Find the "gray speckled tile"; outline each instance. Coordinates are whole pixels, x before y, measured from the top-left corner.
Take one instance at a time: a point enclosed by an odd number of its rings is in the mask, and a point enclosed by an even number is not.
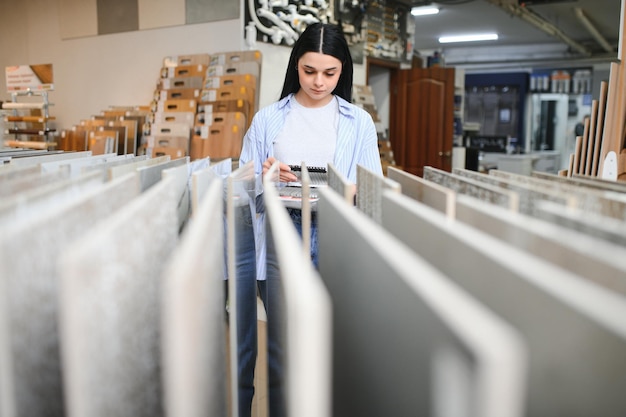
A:
[[[167,415],[180,417],[227,416],[227,387],[226,326],[224,289],[223,192],[222,179],[216,179],[207,188],[205,197],[181,237],[180,243],[164,271],[163,284],[162,336],[164,385]]]
[[[482,182],[478,181],[474,179],[452,174],[448,172],[431,167],[424,167],[424,171],[423,178],[448,188],[460,194],[465,195],[512,210],[516,211],[520,209],[520,198],[517,193]]]
[[[176,246],[178,237],[176,197],[172,180],[162,180],[90,231],[85,236],[66,247],[59,263],[61,279],[61,337],[69,415],[98,417],[135,416],[157,417],[163,415],[160,351],[160,278],[165,264]]]
[[[82,195],[58,204],[50,204],[48,208],[43,207],[29,219],[10,223],[0,237],[0,282],[2,299],[0,316],[2,335],[0,339],[2,354],[1,368],[6,369],[1,375],[3,388],[0,401],[12,409],[7,415],[33,416],[65,416],[59,344],[58,309],[58,278],[56,262],[68,242],[75,239],[100,219],[111,213],[138,194],[138,178],[131,176],[87,190],[82,188]]]

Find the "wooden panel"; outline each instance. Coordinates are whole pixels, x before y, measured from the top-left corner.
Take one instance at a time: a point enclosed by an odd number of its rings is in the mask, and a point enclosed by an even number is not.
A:
[[[592,105],[590,123],[589,133],[587,142],[586,147],[585,156],[584,160],[581,160],[581,163],[584,163],[584,170],[581,169],[581,173],[586,175],[590,175],[591,171],[591,163],[593,156],[593,151],[595,143],[595,134],[597,126],[598,102],[597,100],[592,100]]]
[[[136,120],[122,118],[122,119],[113,122],[109,122],[109,126],[123,126],[126,130],[126,137],[125,154],[136,154],[137,144],[139,142],[138,129],[138,124]]]
[[[605,117],[606,115],[606,105],[608,90],[608,83],[602,80],[601,84],[600,95],[598,104],[597,119],[593,152],[591,164],[591,169],[588,175],[594,176],[598,176],[598,170],[600,155],[601,144],[603,135]]]
[[[620,97],[622,93],[620,88],[621,82],[621,65],[614,61],[610,66],[609,89],[607,99],[607,111],[605,117],[605,124],[602,144],[600,154],[600,158],[599,175],[604,178],[610,173],[604,171],[604,163],[609,152],[615,152],[619,153],[619,147],[617,138],[618,132],[617,123],[621,120],[618,115],[619,112],[618,107],[622,101]]]
[[[582,143],[582,136],[577,136],[576,138],[575,145],[574,156],[571,162],[573,162],[572,163],[568,170],[568,176],[571,176],[570,177],[575,174],[578,173],[578,169],[580,162],[580,158]]]
[[[591,122],[590,117],[584,117],[584,127],[579,158],[578,165],[574,167],[574,173],[578,174],[584,174],[585,170],[585,163],[587,150],[587,146],[589,135],[590,124]]]

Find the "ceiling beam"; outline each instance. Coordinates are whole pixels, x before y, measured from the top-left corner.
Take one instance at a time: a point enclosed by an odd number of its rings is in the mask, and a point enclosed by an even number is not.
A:
[[[582,8],[576,7],[575,6],[574,11],[575,15],[587,30],[596,40],[601,47],[607,52],[615,52],[614,48],[612,47],[606,39],[597,29],[585,14]]]
[[[551,36],[556,38],[568,45],[579,53],[584,56],[591,56],[592,54],[591,50],[568,36],[555,26],[527,8],[519,6],[516,1],[515,3],[510,1],[502,0],[485,0],[513,15],[518,17],[527,22]]]
[[[520,68],[526,66],[535,69],[545,67],[552,67],[556,66],[563,67],[572,67],[584,65],[603,64],[607,64],[615,61],[615,54],[608,54],[601,56],[596,55],[585,58],[561,56],[546,56],[538,58],[521,58],[503,57],[496,59],[472,59],[465,56],[455,57],[446,56],[446,65],[471,70],[490,70],[502,68]]]

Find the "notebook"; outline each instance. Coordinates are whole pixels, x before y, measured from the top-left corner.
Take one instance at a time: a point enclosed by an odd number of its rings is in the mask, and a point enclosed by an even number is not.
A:
[[[286,207],[293,208],[301,208],[302,200],[301,166],[297,165],[290,165],[291,171],[298,177],[297,181],[282,184],[278,188],[279,197]],[[310,180],[310,185],[309,200],[312,204],[316,203],[319,199],[318,193],[313,189],[316,188],[323,187],[328,185],[328,175],[326,167],[307,167]]]
[[[306,166],[308,171],[310,180],[310,187],[314,188],[322,186],[327,186],[328,182],[328,175],[326,167],[310,167]],[[302,170],[300,165],[289,165],[292,172],[297,176],[298,180],[294,182],[287,183],[287,186],[294,187],[301,187],[301,174]]]

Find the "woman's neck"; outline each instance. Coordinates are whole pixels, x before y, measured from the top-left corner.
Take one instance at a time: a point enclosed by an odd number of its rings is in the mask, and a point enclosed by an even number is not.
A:
[[[309,108],[316,108],[323,107],[332,101],[335,95],[330,94],[321,100],[312,100],[301,88],[294,96],[297,101],[301,106]]]

